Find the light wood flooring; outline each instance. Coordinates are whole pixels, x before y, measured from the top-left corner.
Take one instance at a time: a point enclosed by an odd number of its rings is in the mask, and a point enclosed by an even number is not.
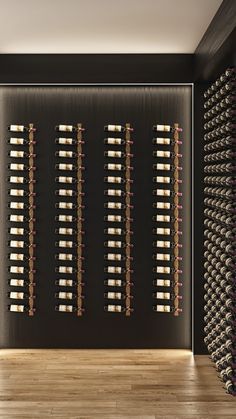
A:
[[[0,355],[0,418],[11,418],[32,419],[36,418],[81,419],[142,419],[173,419],[177,418],[186,419],[223,419],[236,418],[236,398],[226,395],[212,365],[207,356],[198,356],[194,358],[190,352],[181,350],[1,350]]]

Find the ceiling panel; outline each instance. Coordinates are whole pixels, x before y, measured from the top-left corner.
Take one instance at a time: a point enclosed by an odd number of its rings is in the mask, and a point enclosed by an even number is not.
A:
[[[0,0],[0,53],[193,53],[208,26],[223,0],[39,0]]]

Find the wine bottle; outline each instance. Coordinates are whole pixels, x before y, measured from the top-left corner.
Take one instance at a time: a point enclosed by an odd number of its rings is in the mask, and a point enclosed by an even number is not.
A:
[[[58,137],[60,138],[56,138],[55,141],[56,144],[65,145],[76,145],[77,143],[77,139],[70,138]]]
[[[104,139],[104,144],[111,145],[123,145],[127,142],[124,139],[120,138],[113,138],[109,137]]]
[[[27,299],[29,296],[23,292],[9,292],[8,294],[8,298],[11,299],[15,299],[19,300],[20,298],[20,300]]]
[[[104,293],[104,298],[108,299],[117,300],[122,300],[126,298],[126,296],[120,292],[112,292],[108,291],[110,292]]]
[[[123,222],[125,221],[125,217],[123,217],[119,215],[116,215],[110,214],[104,217],[104,221],[113,222]]]
[[[169,132],[173,132],[176,131],[181,132],[182,130],[182,128],[176,128],[169,125],[154,125],[153,127],[153,131]]]
[[[125,170],[125,166],[121,164],[107,163],[109,164],[105,164],[104,167],[105,170],[117,171],[121,171]],[[121,183],[120,181],[119,183]]]
[[[65,253],[58,253],[60,254],[56,254],[55,257],[56,260],[63,260],[68,261],[77,260],[77,256],[72,256],[74,255],[67,253],[69,254]]]
[[[105,311],[110,312],[116,312],[114,313],[120,312],[124,312],[126,311],[125,307],[124,307],[120,305],[112,305],[110,304],[104,307],[104,309]]]
[[[77,205],[71,202],[61,202],[63,201],[59,202],[55,204],[55,208],[60,209],[72,210],[77,208]]]
[[[72,125],[64,125],[62,124],[57,126],[56,125],[55,130],[58,132],[76,132],[77,130],[77,128]]]
[[[117,274],[121,274],[126,272],[126,269],[122,267],[118,266],[108,266],[104,268],[104,272],[107,273]]]
[[[9,125],[8,127],[8,131],[15,132],[24,132],[28,131],[28,127],[26,127],[23,125]]]
[[[76,196],[77,194],[77,192],[73,190],[69,189],[58,189],[60,190],[56,190],[55,193],[56,195],[63,196]]]
[[[57,234],[64,235],[72,235],[77,234],[77,231],[75,229],[69,228],[58,228],[60,229],[55,229],[55,233]]]
[[[26,280],[22,279],[17,279],[11,278],[13,279],[10,279],[8,283],[10,284],[8,285],[15,287],[15,286],[18,287],[24,287],[28,285],[28,282]]]
[[[69,215],[60,214],[54,218],[56,219],[54,220],[61,222],[69,222],[69,223],[77,221],[77,218],[71,215]]]
[[[104,233],[110,235],[123,235],[127,232],[126,231],[120,228],[107,228],[109,229],[104,229]]]
[[[60,177],[56,177],[55,180],[56,182],[61,183],[77,183],[77,179],[73,177],[63,176],[58,176]]]
[[[120,189],[108,189],[104,191],[104,195],[109,196],[119,196],[117,197],[125,196],[125,192]]]
[[[105,255],[104,254],[104,259],[110,261],[108,260],[117,261],[122,261],[126,259],[126,257],[121,254],[117,253],[109,253]]]
[[[120,202],[106,202],[108,203],[104,203],[104,208],[111,209],[117,209],[115,210],[125,209],[126,207],[126,205]]]
[[[72,305],[68,305],[60,304],[61,305],[57,305],[55,308],[56,311],[65,312],[75,312],[77,311],[77,307],[76,307]]]
[[[126,281],[124,281],[120,279],[108,279],[104,281],[104,285],[114,287],[119,287],[124,286],[126,285]]]
[[[125,132],[126,130],[126,128],[124,126],[120,125],[114,125],[111,124],[104,126],[104,131],[117,132]]]
[[[68,287],[72,287],[77,285],[77,282],[71,279],[59,279],[55,281],[55,284],[58,286]]]
[[[72,300],[77,298],[77,295],[71,292],[65,292],[59,291],[61,292],[55,293],[55,298],[59,299],[63,299]]]
[[[77,158],[78,156],[78,154],[77,153],[73,151],[63,150],[59,150],[55,152],[55,156],[57,157],[70,158]]]
[[[29,311],[29,307],[28,307],[24,305],[23,305],[12,304],[8,306],[8,310],[12,312],[25,312]]]

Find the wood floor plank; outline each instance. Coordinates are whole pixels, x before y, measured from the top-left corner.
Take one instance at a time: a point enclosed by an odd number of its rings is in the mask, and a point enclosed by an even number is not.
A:
[[[1,350],[0,355],[0,419],[45,419],[49,418],[66,419],[187,419],[236,419],[236,399],[226,394],[208,357],[204,356],[193,357],[189,351],[173,350]]]

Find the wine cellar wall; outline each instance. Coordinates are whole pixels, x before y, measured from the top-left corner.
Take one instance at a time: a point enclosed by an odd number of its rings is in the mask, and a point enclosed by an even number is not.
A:
[[[205,117],[204,174],[204,206],[204,224],[205,272],[204,276],[205,280],[205,342],[212,359],[227,390],[230,394],[236,395],[236,365],[235,361],[236,351],[235,313],[236,309],[235,284],[235,269],[236,265],[235,252],[235,222],[236,174],[236,140],[235,135],[236,131],[235,68],[228,68],[205,93]]]
[[[16,347],[113,348],[117,347],[191,348],[191,144],[191,86],[115,87],[32,87],[5,87],[0,90],[2,111],[0,124],[1,136],[1,244],[0,249],[2,258],[0,308],[3,321],[1,325],[1,347]]]

